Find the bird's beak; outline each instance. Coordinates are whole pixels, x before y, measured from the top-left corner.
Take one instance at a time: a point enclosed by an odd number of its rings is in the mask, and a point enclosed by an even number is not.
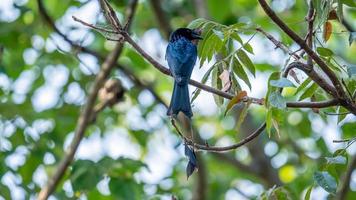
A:
[[[201,36],[201,30],[199,29],[194,29],[192,35],[193,38],[195,39],[202,40],[203,38]]]

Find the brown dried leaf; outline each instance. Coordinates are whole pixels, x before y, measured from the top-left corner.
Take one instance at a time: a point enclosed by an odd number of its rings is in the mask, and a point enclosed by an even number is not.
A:
[[[323,37],[323,38],[326,43],[329,39],[331,35],[332,31],[332,24],[328,21],[324,24]]]
[[[328,20],[338,20],[339,22],[339,19],[337,15],[337,12],[335,10],[331,10],[329,13],[328,18]]]

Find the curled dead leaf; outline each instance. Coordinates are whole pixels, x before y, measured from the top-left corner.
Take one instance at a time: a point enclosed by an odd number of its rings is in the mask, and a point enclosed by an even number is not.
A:
[[[326,43],[330,38],[332,31],[332,25],[328,20],[326,23],[325,21],[323,33],[323,38]]]
[[[222,84],[222,91],[226,92],[230,89],[232,84],[231,83],[231,79],[229,71],[225,69],[219,76],[220,80],[221,78]]]

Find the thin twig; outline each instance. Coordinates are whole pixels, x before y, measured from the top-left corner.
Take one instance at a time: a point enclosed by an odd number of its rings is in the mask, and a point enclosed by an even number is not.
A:
[[[101,8],[103,11],[106,19],[116,31],[118,31],[122,30],[122,27],[120,22],[117,17],[115,12],[108,2],[107,0],[100,0]]]
[[[308,32],[306,38],[307,44],[312,50],[313,48],[313,28],[315,16],[315,12],[313,2],[314,1],[310,0],[309,3],[308,15],[307,15],[306,19],[308,23]],[[313,61],[311,57],[311,56],[308,55],[307,64],[311,66],[313,65]]]
[[[193,146],[194,144],[194,148],[198,150],[202,150],[212,152],[224,152],[236,149],[248,143],[258,136],[262,133],[266,126],[266,123],[263,123],[258,129],[248,136],[239,142],[232,145],[220,147],[218,146],[209,146],[201,144],[195,143],[193,141],[189,140],[186,141],[186,144]]]
[[[286,47],[281,41],[279,41],[276,39],[270,34],[265,31],[261,28],[256,28],[257,31],[261,33],[268,39],[273,43],[274,43],[276,47],[281,49],[282,50],[286,53],[298,60],[300,59],[300,56],[294,52],[293,52]]]
[[[72,16],[73,20],[78,22],[95,30],[101,31],[104,32],[116,34],[121,34],[117,31],[114,31],[110,29],[107,29],[95,26],[95,25],[88,23],[74,16]]]
[[[137,8],[138,0],[131,0],[130,2],[129,9],[126,10],[126,16],[128,16],[126,20],[126,24],[125,24],[123,29],[126,31],[129,31],[131,27],[133,19],[135,15],[135,12],[134,12]]]
[[[186,139],[179,129],[175,123],[175,121],[172,117],[171,119],[171,123],[172,125],[175,129],[179,135],[179,136],[185,140],[186,140]]]
[[[343,143],[348,142],[351,140],[349,139],[342,139],[340,140],[333,140],[333,143]]]
[[[160,4],[161,4],[160,0],[150,0],[151,5],[153,9],[154,13],[156,17],[156,21],[158,22],[160,28],[164,34],[165,38],[168,39],[170,35],[171,31],[172,33],[171,27],[168,20],[167,19],[166,15],[163,10]]]

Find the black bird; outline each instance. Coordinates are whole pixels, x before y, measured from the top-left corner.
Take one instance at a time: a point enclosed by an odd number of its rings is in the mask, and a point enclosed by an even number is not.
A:
[[[188,83],[190,79],[192,72],[194,66],[197,59],[197,40],[203,39],[201,38],[199,30],[194,30],[186,28],[179,28],[171,34],[169,43],[166,52],[166,59],[168,63],[171,73],[174,78],[174,87],[170,104],[167,113],[168,116],[177,115],[181,111],[189,118],[191,118],[193,114],[191,108],[189,96]]]

